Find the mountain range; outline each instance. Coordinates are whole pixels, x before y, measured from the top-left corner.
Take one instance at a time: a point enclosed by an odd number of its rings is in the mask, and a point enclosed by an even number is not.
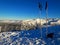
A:
[[[46,24],[52,26],[53,25],[60,25],[60,19],[47,19],[47,23],[46,23],[46,19],[41,19],[37,18],[37,19],[23,20],[0,20],[0,32],[3,31],[1,32],[5,31],[16,30],[27,30],[36,29],[37,27],[41,28],[39,27],[43,26],[41,27],[46,26]]]

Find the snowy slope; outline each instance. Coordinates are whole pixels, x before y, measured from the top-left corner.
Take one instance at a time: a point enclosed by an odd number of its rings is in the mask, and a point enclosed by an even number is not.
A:
[[[42,27],[42,39],[39,37],[41,37],[41,33],[40,29],[32,30],[24,30],[20,31],[8,32],[4,32],[0,33],[0,45],[58,45],[56,44],[60,45],[60,26],[58,25],[59,26],[54,26],[48,27],[48,33],[54,33],[54,35],[53,39],[47,38],[46,37],[46,33],[45,35],[46,30],[45,26],[43,29]]]

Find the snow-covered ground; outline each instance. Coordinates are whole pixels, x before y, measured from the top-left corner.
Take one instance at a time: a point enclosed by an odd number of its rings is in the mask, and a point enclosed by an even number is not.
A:
[[[46,37],[46,28],[44,26],[42,29],[42,39],[40,38],[41,36],[41,30],[40,29],[32,30],[27,30],[15,31],[11,32],[13,31],[7,32],[1,32],[0,35],[0,45],[60,45],[60,25],[55,25],[57,26],[49,26],[48,29],[48,35],[50,33],[54,33],[54,35],[53,39],[47,38]]]
[[[6,23],[12,24],[11,23],[14,25],[15,24],[19,24],[15,27],[18,28],[18,27],[22,29],[23,30],[11,30],[10,32],[6,32],[5,30],[5,32],[1,32],[1,28],[2,28],[1,25],[0,26],[0,45],[58,45],[56,44],[60,45],[60,19],[49,19],[48,22],[49,25],[47,26],[48,28],[47,27],[48,31],[48,35],[50,33],[54,33],[54,35],[53,39],[49,38],[46,38],[46,24],[45,26],[46,20],[44,19],[33,19],[29,20],[25,20],[17,21],[19,20],[11,21],[13,20],[8,21],[4,21],[0,20],[0,23]],[[43,25],[42,28],[42,40],[41,37],[41,29],[37,27],[41,25]],[[6,24],[5,25],[6,27],[2,29],[4,29],[4,30],[9,28],[6,28],[9,27],[9,26],[12,28],[13,26],[11,27],[11,25],[9,25],[8,27]],[[22,26],[21,27],[17,26],[21,24]],[[35,28],[37,29],[32,29]],[[40,22],[41,20],[41,24]],[[52,24],[51,25],[51,23],[52,23]],[[53,25],[55,26],[52,26]]]

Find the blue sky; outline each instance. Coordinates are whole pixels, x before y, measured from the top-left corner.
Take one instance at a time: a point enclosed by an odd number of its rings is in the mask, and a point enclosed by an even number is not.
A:
[[[7,20],[5,19],[12,20],[18,20],[31,19],[38,18],[39,16],[38,2],[41,2],[43,7],[42,12],[41,18],[45,18],[46,16],[45,8],[45,4],[46,0],[0,0],[0,21],[1,19],[4,20],[4,19]],[[60,18],[60,0],[47,0],[48,2],[48,18]]]

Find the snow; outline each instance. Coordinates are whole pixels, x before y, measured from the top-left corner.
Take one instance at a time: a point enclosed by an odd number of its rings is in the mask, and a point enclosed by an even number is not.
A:
[[[19,31],[15,31],[11,32],[13,31],[7,32],[1,32],[0,35],[0,44],[3,45],[50,45],[48,44],[53,45],[55,45],[53,44],[58,45],[56,44],[60,45],[60,24],[59,26],[60,20],[57,21],[57,24],[59,25],[51,26],[47,26],[48,28],[48,33],[54,33],[54,35],[53,39],[48,38],[47,40],[46,35],[46,24],[45,27],[42,27],[42,40],[40,37],[41,37],[41,30],[40,29],[36,29],[28,30],[30,28],[33,27],[37,26],[37,23],[39,26],[40,22],[40,19],[36,19],[32,20],[26,20],[21,22],[22,26],[21,28],[23,29]],[[41,19],[41,25],[42,25],[47,22],[46,21],[45,19]],[[17,21],[18,23],[20,22],[18,21]],[[15,23],[14,20],[13,22]],[[1,25],[0,28],[1,30]],[[8,20],[7,22],[9,22]],[[55,24],[54,22],[53,24]],[[24,29],[28,29],[26,30]],[[51,20],[50,19],[50,21],[51,21]],[[27,26],[28,27],[26,27],[26,26]]]
[[[60,20],[56,21],[59,23],[57,24],[60,24]]]
[[[17,31],[11,32],[13,31],[9,32],[1,32],[0,35],[0,44],[3,45],[1,44],[6,45],[4,44],[11,45],[47,45],[51,44],[51,45],[59,43],[57,44],[59,45],[60,43],[59,44],[60,38],[60,36],[59,38],[60,34],[58,34],[60,30],[60,26],[54,26],[47,28],[49,29],[48,32],[49,33],[53,32],[54,34],[54,38],[52,39],[47,39],[45,33],[45,28],[43,28],[42,32],[42,36],[43,36],[41,40],[40,35],[41,34],[40,31],[40,29],[34,30],[25,30]],[[56,38],[56,36],[57,36],[57,37]]]
[[[36,45],[38,45],[40,43],[37,39],[36,41]]]
[[[46,24],[46,20],[44,19],[36,19],[37,24],[40,24],[40,22],[42,26],[45,22]]]
[[[43,27],[43,26],[46,26],[45,24],[46,24],[46,19],[39,19],[38,17],[37,19],[30,19],[30,20],[2,20],[2,21],[0,21],[0,23],[2,22],[4,26],[3,26],[0,24],[1,26],[0,26],[0,32],[2,30],[2,31],[9,31],[9,30],[14,30],[15,29],[15,30],[31,30],[31,29],[36,29],[37,26],[40,27],[42,26]],[[47,21],[48,24],[50,22],[50,25],[60,25],[60,20],[55,19],[53,20],[53,19],[50,19]],[[57,21],[56,20],[57,20]],[[6,24],[5,24],[6,23]],[[8,23],[9,23],[9,24]],[[15,25],[15,26],[14,26]],[[49,25],[48,25],[49,26]],[[4,27],[4,28],[3,28]],[[15,27],[15,28],[14,27]],[[7,29],[8,28],[8,29]]]
[[[60,38],[57,38],[57,40],[60,40]]]

